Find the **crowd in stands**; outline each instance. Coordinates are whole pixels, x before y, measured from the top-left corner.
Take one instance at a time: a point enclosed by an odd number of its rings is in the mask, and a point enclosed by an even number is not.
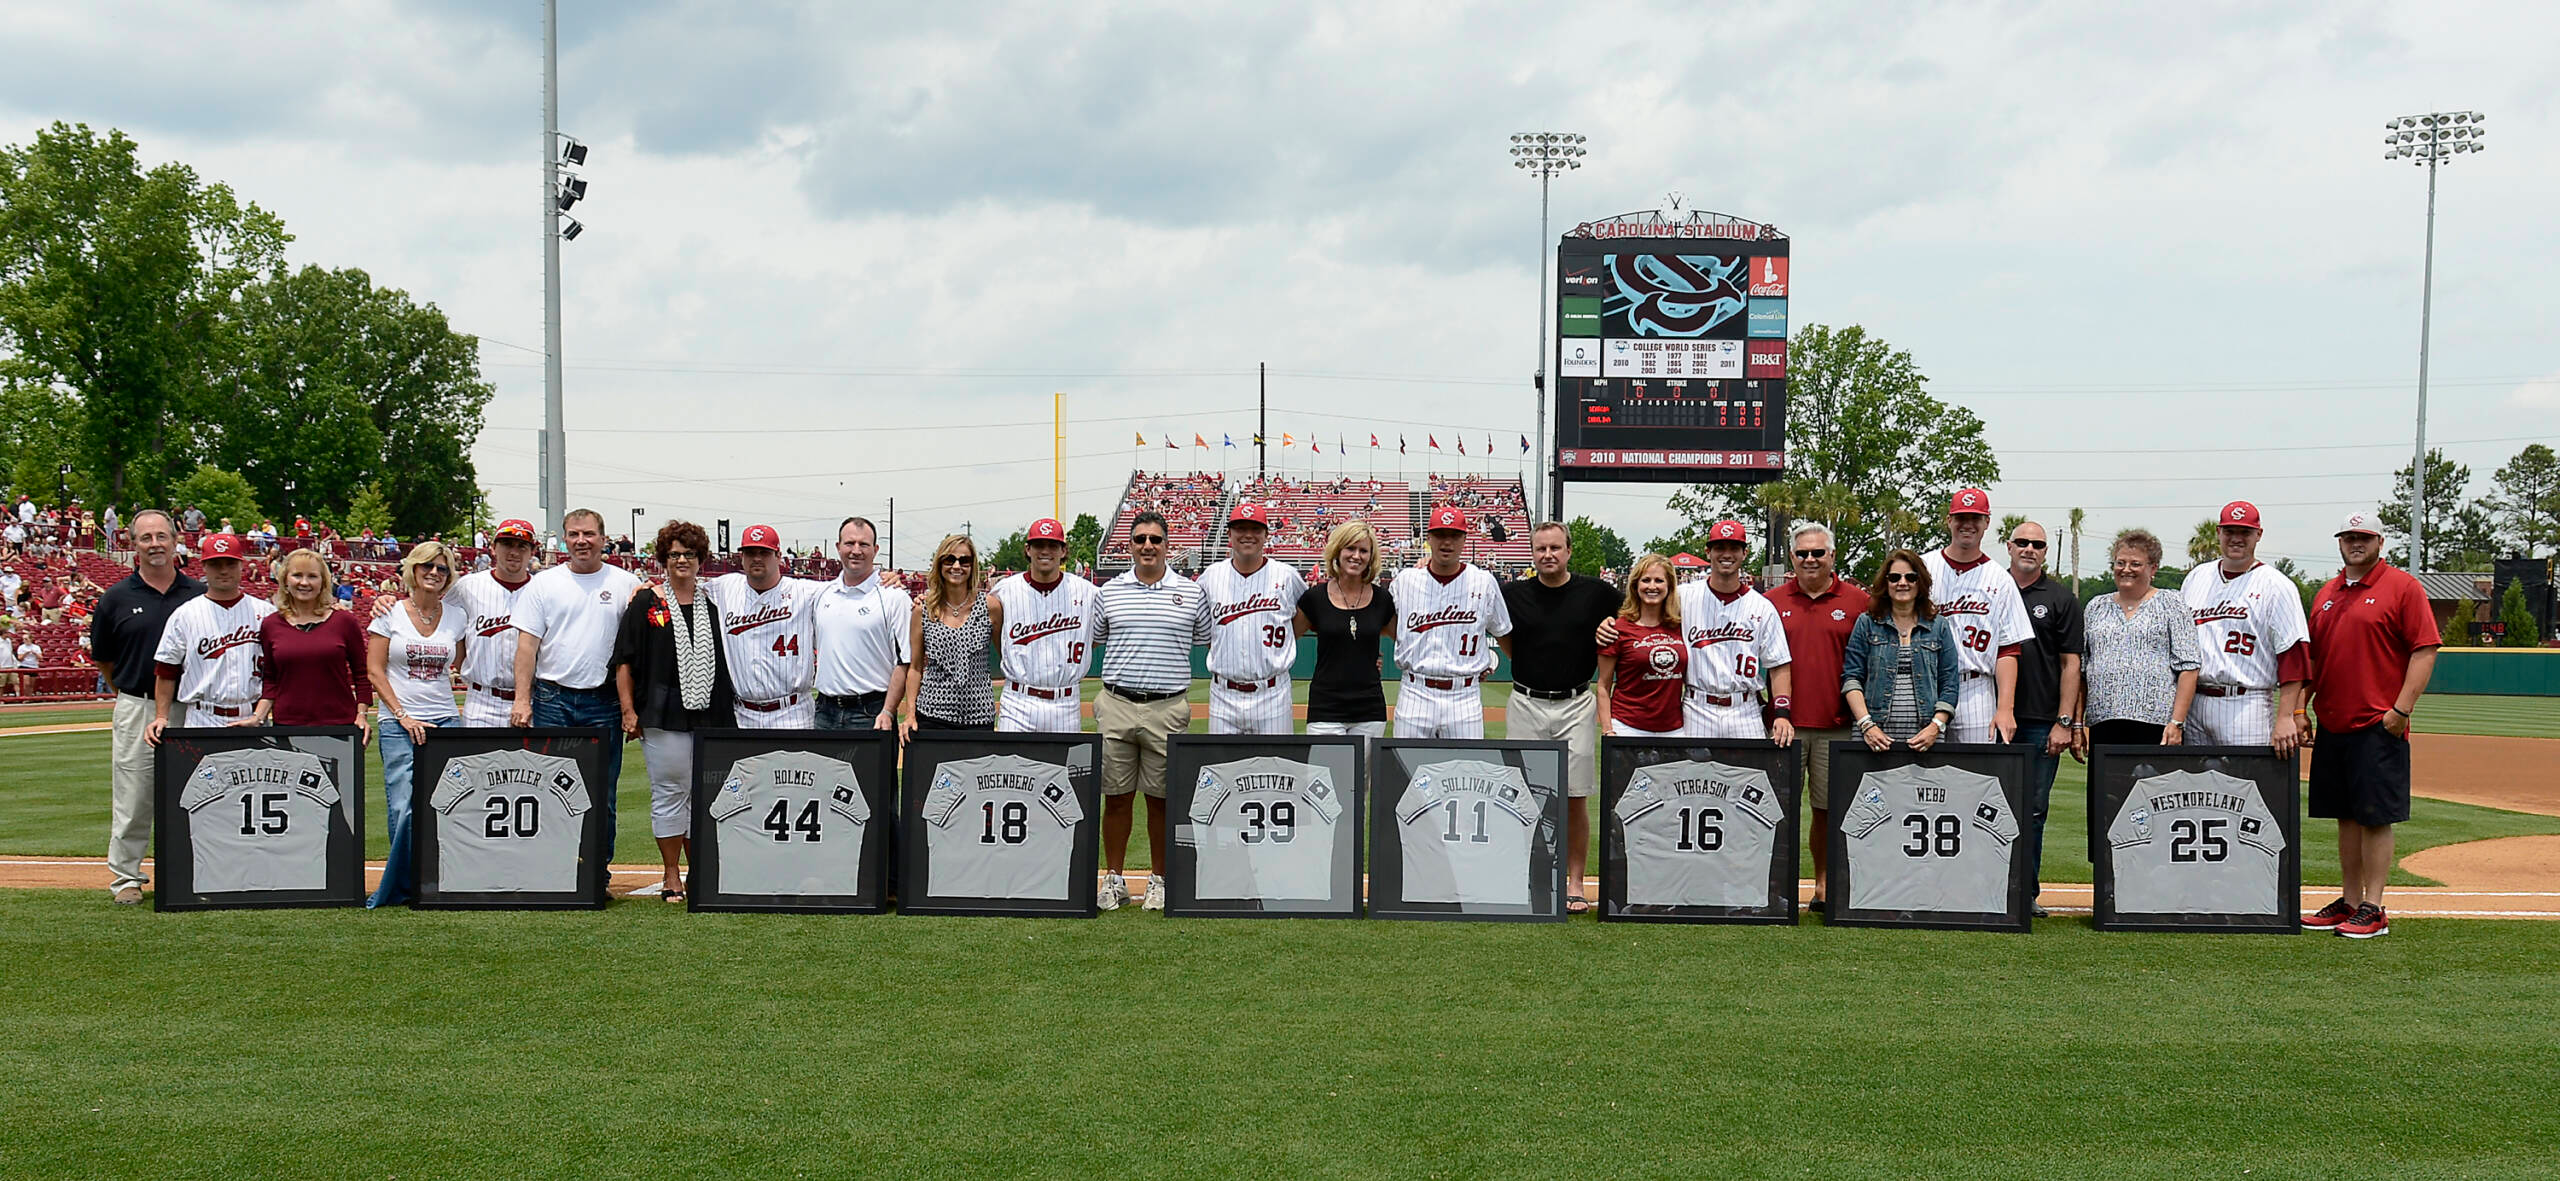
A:
[[[1128,538],[1130,519],[1140,511],[1154,510],[1167,518],[1170,550],[1174,555],[1203,548],[1216,529],[1222,528],[1226,487],[1223,473],[1157,474],[1135,473],[1104,541],[1102,557],[1105,562],[1126,563],[1130,557]]]
[[[1356,478],[1310,479],[1276,476],[1248,482],[1239,497],[1265,506],[1270,516],[1270,538],[1266,552],[1276,558],[1301,564],[1319,558],[1330,530],[1348,519],[1366,519],[1391,549],[1411,537],[1413,509],[1409,486],[1401,481]]]

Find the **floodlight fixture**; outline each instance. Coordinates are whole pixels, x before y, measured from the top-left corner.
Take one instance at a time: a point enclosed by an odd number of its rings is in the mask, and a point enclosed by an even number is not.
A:
[[[574,137],[564,135],[561,156],[562,161],[573,166],[582,166],[587,162],[588,147]]]
[[[568,219],[560,230],[560,236],[563,241],[574,240],[584,231],[581,223],[574,219]]]

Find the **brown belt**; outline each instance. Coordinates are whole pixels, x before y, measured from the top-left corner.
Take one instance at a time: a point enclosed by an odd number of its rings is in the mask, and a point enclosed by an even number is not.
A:
[[[800,701],[800,696],[796,693],[781,699],[762,702],[740,699],[736,703],[739,707],[754,712],[766,713],[777,712],[795,705]]]
[[[516,700],[517,694],[514,689],[484,685],[479,683],[470,683],[469,688],[471,692],[488,695],[498,700],[512,702]]]
[[[1707,694],[1692,690],[1685,690],[1688,696],[1704,701],[1709,704],[1720,707],[1731,707],[1736,699],[1730,696]]]
[[[1262,681],[1245,681],[1219,680],[1218,684],[1232,691],[1250,693],[1256,692],[1279,685],[1281,679],[1278,675]]]
[[[1053,689],[1046,689],[1008,682],[1007,693],[1018,693],[1040,700],[1059,700],[1073,697],[1077,692],[1075,688]]]
[[[238,718],[250,716],[254,713],[254,706],[237,706],[189,705],[189,713],[201,712],[224,718]]]

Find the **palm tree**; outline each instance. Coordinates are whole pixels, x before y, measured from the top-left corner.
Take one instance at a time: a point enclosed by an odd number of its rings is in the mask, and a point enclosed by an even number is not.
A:
[[[2219,552],[2219,528],[2217,520],[2209,518],[2199,522],[2191,536],[2186,549],[2192,569],[2215,559]]]
[[[2085,509],[2074,507],[2069,512],[2067,526],[2069,537],[2071,569],[2074,595],[2078,594],[2081,575],[2080,546],[2085,517]]]

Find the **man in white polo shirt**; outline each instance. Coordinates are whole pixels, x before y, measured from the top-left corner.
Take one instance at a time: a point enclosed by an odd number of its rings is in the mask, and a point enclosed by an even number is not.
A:
[[[826,583],[815,601],[817,730],[890,729],[896,726],[891,704],[899,699],[912,659],[909,643],[913,599],[902,587],[881,583],[876,567],[876,530],[871,521],[855,515],[840,523],[836,548],[843,568],[839,579]]]
[[[511,726],[602,728],[605,734],[602,769],[606,815],[605,856],[610,862],[623,746],[620,703],[609,678],[610,658],[624,608],[640,582],[630,572],[603,563],[603,518],[595,510],[580,508],[563,516],[567,561],[537,574],[521,595],[512,621],[519,635],[514,674],[518,695],[510,710]]]

